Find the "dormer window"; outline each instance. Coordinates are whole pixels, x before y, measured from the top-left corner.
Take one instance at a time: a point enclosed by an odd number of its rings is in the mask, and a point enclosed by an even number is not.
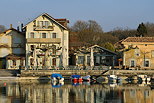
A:
[[[44,28],[48,28],[49,26],[49,21],[38,21],[37,23],[37,27]]]

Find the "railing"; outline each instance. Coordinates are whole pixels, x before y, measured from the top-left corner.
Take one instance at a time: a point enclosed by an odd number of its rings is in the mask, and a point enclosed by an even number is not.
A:
[[[53,31],[54,30],[53,26],[37,26],[35,25],[33,26],[34,30],[38,31],[36,30],[48,30]]]

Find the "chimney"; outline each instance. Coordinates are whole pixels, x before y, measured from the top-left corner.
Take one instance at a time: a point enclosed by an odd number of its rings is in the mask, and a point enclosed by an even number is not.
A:
[[[10,24],[10,29],[12,29],[12,24]]]
[[[17,30],[19,31],[19,26],[17,26]]]
[[[23,23],[21,23],[21,32],[23,32]]]

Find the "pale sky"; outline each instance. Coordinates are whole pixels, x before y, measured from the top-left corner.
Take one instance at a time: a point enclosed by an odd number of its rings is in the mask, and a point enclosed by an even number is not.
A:
[[[12,24],[15,29],[19,24],[23,22],[27,22],[33,18],[45,12],[55,18],[67,18],[70,22],[69,26],[71,26],[78,20],[85,20],[83,21],[93,20],[97,21],[102,27],[105,32],[110,31],[117,27],[121,27],[125,28],[136,29],[139,23],[144,22],[150,22],[154,23],[154,0],[0,0],[0,25],[5,25],[8,29],[10,24]]]

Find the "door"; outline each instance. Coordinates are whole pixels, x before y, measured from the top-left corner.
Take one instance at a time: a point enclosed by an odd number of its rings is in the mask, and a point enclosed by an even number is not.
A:
[[[56,66],[56,58],[53,58],[52,63],[53,66]]]

